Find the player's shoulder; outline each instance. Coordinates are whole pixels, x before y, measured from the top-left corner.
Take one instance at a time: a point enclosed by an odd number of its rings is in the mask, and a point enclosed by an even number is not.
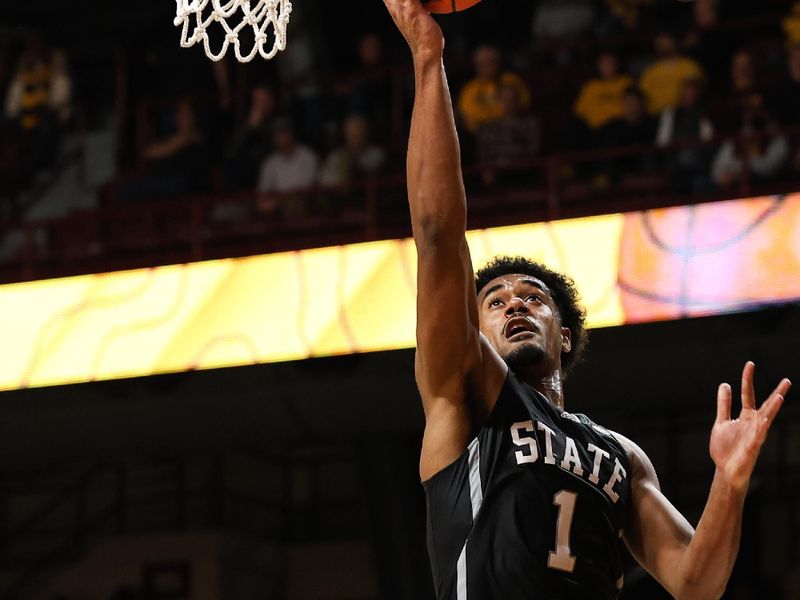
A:
[[[560,417],[582,424],[586,428],[592,430],[594,434],[598,435],[613,447],[618,448],[630,461],[631,449],[631,445],[636,446],[631,441],[615,432],[595,422],[588,416],[582,413],[570,413],[566,411],[562,411]]]
[[[644,452],[640,446],[628,437],[618,432],[619,431],[608,430],[609,432],[625,450],[630,455],[636,456],[640,454],[644,454]]]
[[[616,431],[608,430],[611,434],[618,442],[625,452],[632,467],[635,474],[646,479],[650,479],[657,480],[655,469],[650,459],[644,450],[635,442],[626,436]]]
[[[587,415],[583,413],[571,413],[567,411],[561,411],[561,417],[576,422],[581,423],[597,432],[598,433],[604,436],[612,436],[613,432],[610,430],[597,423]]]

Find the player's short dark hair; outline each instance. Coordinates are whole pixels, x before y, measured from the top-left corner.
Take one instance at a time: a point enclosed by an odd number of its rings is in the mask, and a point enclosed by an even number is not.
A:
[[[475,277],[476,293],[480,292],[489,282],[501,276],[514,274],[529,275],[538,279],[547,286],[560,315],[562,326],[570,329],[572,346],[570,353],[562,353],[561,362],[565,375],[581,360],[587,343],[587,333],[585,325],[586,313],[580,302],[579,294],[572,279],[541,264],[522,257],[497,256],[477,272]]]

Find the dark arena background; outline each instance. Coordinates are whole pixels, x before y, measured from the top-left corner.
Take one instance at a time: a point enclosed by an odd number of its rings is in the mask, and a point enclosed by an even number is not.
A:
[[[425,504],[417,470],[423,417],[413,378],[415,260],[405,196],[404,161],[414,83],[408,51],[379,0],[295,0],[286,49],[271,60],[211,62],[200,47],[180,48],[173,1],[53,0],[26,2],[0,2],[0,531],[0,598],[48,600],[172,599],[403,600],[434,598],[425,542]],[[498,253],[525,254],[571,274],[581,291],[592,328],[587,358],[566,381],[567,407],[637,440],[653,460],[665,493],[694,525],[702,511],[714,470],[707,448],[719,382],[731,381],[737,406],[740,367],[753,359],[759,400],[783,377],[800,378],[800,3],[777,0],[486,0],[464,13],[439,17],[447,38],[446,61],[458,122],[468,194],[470,243],[477,266]],[[800,589],[800,397],[788,396],[757,465],[745,511],[741,551],[725,599],[799,600]],[[631,558],[623,598],[655,600],[669,597]]]

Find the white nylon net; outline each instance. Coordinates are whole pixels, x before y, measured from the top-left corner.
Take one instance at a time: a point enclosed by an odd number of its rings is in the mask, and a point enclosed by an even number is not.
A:
[[[286,48],[286,32],[292,8],[291,0],[176,0],[177,7],[174,21],[175,27],[182,27],[180,46],[188,48],[199,42],[203,43],[207,56],[214,61],[220,61],[232,44],[237,61],[250,62],[257,54],[268,60]],[[215,23],[219,23],[225,36],[218,53],[212,50],[207,29]],[[248,41],[244,43],[239,39],[243,29],[247,34]],[[252,41],[248,40],[252,32]]]

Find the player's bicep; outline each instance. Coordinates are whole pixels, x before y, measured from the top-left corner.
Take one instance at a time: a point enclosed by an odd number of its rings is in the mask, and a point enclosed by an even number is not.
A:
[[[694,529],[683,516],[670,502],[661,491],[657,476],[651,461],[639,446],[619,434],[615,434],[628,452],[632,467],[631,488],[631,507],[629,519],[626,525],[624,539],[633,556],[647,572],[651,574],[662,586],[674,596],[677,589],[678,566],[694,534]]]

